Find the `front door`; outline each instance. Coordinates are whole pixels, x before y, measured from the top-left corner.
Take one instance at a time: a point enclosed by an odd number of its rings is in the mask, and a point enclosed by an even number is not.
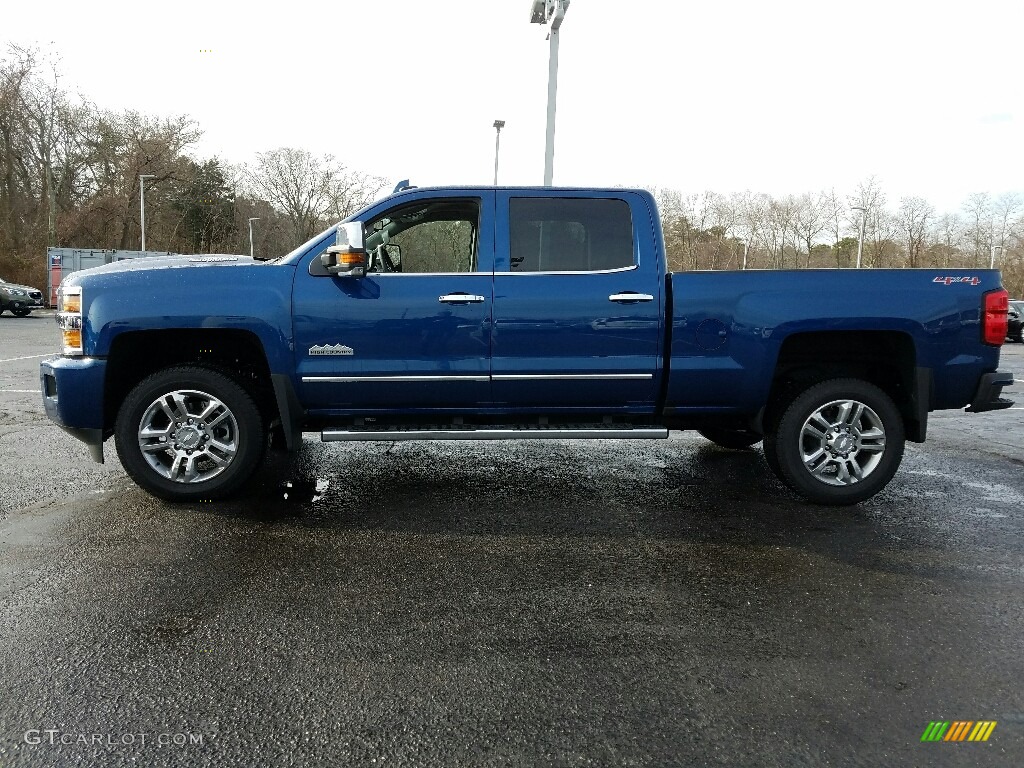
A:
[[[414,412],[418,409],[472,410],[490,403],[489,367],[493,256],[493,192],[460,197],[408,197],[405,201],[367,214],[364,226],[366,248],[371,255],[371,268],[364,278],[298,275],[295,282],[294,308],[297,367],[303,399],[314,414]]]

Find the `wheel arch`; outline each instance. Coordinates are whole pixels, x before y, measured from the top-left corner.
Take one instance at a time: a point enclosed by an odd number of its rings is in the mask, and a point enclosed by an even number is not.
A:
[[[161,329],[125,332],[114,338],[108,355],[104,388],[104,430],[111,433],[121,403],[135,386],[153,373],[177,365],[198,365],[224,374],[248,391],[256,403],[264,422],[271,428],[281,422],[281,411],[267,357],[259,338],[250,331],[238,329]]]
[[[857,378],[878,386],[893,400],[903,420],[907,440],[923,442],[926,436],[928,413],[930,409],[932,386],[932,373],[930,368],[918,366],[916,345],[911,334],[900,331],[861,331],[839,330],[807,332],[792,334],[783,341],[777,360],[767,403],[755,421],[757,431],[770,431],[774,422],[781,417],[781,411],[792,397],[819,382],[836,378]]]

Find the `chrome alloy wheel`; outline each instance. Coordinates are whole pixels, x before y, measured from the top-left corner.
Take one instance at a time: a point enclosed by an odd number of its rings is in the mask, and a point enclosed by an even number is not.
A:
[[[195,390],[179,390],[162,395],[151,403],[142,416],[137,433],[140,451],[151,468],[163,477],[175,482],[189,484],[207,481],[222,473],[233,461],[239,449],[239,428],[235,417],[223,402],[209,394]]]
[[[848,486],[864,480],[878,467],[885,449],[885,432],[882,421],[873,409],[856,400],[834,400],[820,407],[804,422],[800,435],[800,452],[804,467],[815,479],[832,486]]]

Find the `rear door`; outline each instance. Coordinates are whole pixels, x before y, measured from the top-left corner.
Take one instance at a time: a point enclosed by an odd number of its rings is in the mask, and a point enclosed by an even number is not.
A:
[[[496,202],[496,246],[492,346],[492,391],[496,405],[521,406],[533,411],[653,412],[659,375],[663,309],[661,263],[651,237],[638,237],[637,230],[650,234],[652,217],[642,198],[635,193],[595,196],[585,192],[541,190],[511,190],[498,192]]]

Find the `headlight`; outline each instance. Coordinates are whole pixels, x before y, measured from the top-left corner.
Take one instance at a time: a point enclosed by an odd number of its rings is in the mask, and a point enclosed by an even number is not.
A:
[[[83,355],[83,340],[82,335],[83,327],[81,286],[70,286],[59,290],[58,299],[58,312],[56,316],[56,321],[62,335],[62,354],[69,355]]]
[[[59,303],[58,310],[62,312],[81,313],[81,287],[69,287],[66,292],[62,291],[59,296]]]
[[[8,293],[13,296],[26,296],[27,292],[23,290],[19,289],[7,289]]]

